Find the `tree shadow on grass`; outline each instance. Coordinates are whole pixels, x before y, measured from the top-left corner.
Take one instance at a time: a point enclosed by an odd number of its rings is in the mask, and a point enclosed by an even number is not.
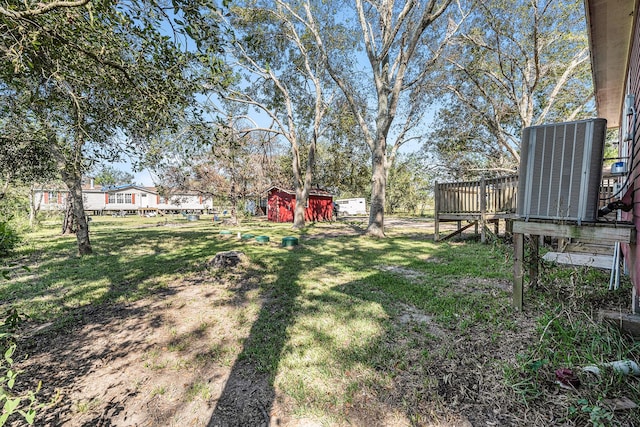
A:
[[[381,307],[384,313],[376,322],[381,332],[376,338],[360,344],[336,350],[336,358],[345,372],[354,372],[353,381],[344,387],[348,390],[358,390],[346,398],[349,404],[345,409],[345,415],[354,425],[391,425],[396,422],[388,419],[389,414],[401,414],[405,423],[414,425],[468,426],[475,425],[496,425],[513,426],[520,425],[521,420],[513,415],[525,409],[522,405],[514,405],[514,399],[505,402],[511,391],[502,378],[501,364],[528,345],[530,331],[521,330],[521,336],[507,332],[501,341],[495,342],[496,329],[487,326],[486,320],[476,321],[470,319],[481,318],[486,294],[466,294],[464,289],[447,297],[429,288],[428,272],[420,279],[404,280],[386,272],[379,272],[361,280],[338,285],[332,289],[337,293],[333,304],[345,306],[344,297],[349,301],[351,322],[365,320],[356,308],[373,303]],[[443,306],[438,319],[426,309],[434,299],[441,299]],[[500,292],[504,304],[503,315],[509,316],[508,294]],[[465,328],[458,325],[470,320]]]
[[[323,245],[319,240],[312,243],[305,239],[305,243],[293,250],[299,253],[283,252],[277,256],[277,278],[273,283],[263,289],[263,304],[240,353],[235,362],[208,424],[209,427],[254,426],[287,424],[286,413],[279,419],[280,414],[274,412],[274,405],[276,397],[273,383],[283,356],[291,350],[290,331],[299,319],[299,315],[307,315],[309,309],[300,309],[300,298],[304,290],[303,285],[299,283],[301,269],[325,269],[329,275],[332,270],[331,264],[338,258],[356,268],[363,261],[358,258],[360,241],[358,236],[340,236],[349,242],[349,249],[321,254],[316,251],[313,245]],[[320,331],[314,337],[315,342],[327,339]]]
[[[237,241],[214,238],[211,232],[184,231],[178,234],[159,230],[146,230],[137,243],[126,233],[105,234],[97,255],[83,259],[53,258],[47,261],[43,274],[48,283],[53,283],[75,269],[81,271],[86,267],[95,271],[87,273],[86,280],[98,280],[104,275],[107,291],[96,300],[96,304],[62,310],[69,323],[58,325],[63,330],[68,327],[61,355],[69,368],[52,376],[58,384],[73,384],[76,378],[94,374],[100,363],[112,363],[126,358],[128,351],[157,351],[144,338],[144,334],[162,326],[162,319],[154,319],[151,311],[120,302],[157,294],[159,298],[170,297],[174,288],[162,286],[162,276],[182,271],[188,274],[200,268],[193,261],[201,262],[221,250],[238,249]],[[346,310],[353,301],[372,302],[380,295],[355,295],[362,282],[352,282],[334,288],[333,296],[309,296],[301,281],[302,275],[313,269],[339,274],[336,259],[355,271],[371,269],[371,264],[360,256],[366,250],[370,258],[383,257],[386,251],[397,253],[404,245],[393,241],[381,242],[373,249],[362,239],[345,236],[340,244],[334,245],[328,241],[307,241],[293,250],[279,248],[264,254],[268,261],[248,267],[246,273],[262,279],[261,283],[226,289],[225,298],[213,306],[240,306],[253,302],[250,292],[260,287],[262,300],[249,331],[236,358],[231,360],[232,367],[219,398],[206,401],[216,406],[204,415],[203,425],[215,426],[258,425],[285,422],[273,413],[276,396],[274,382],[283,358],[293,349],[289,344],[291,331],[302,316],[309,314],[311,308],[301,307],[301,303],[316,302],[316,308],[335,303],[332,299],[336,293],[349,296],[349,301],[341,302]],[[122,421],[124,415],[131,416],[132,401],[137,399],[138,389],[124,378],[118,378],[113,381],[123,391],[122,396],[104,401],[95,415],[89,407],[86,425],[112,425]],[[151,316],[144,324],[122,331],[122,339],[91,355],[82,353],[86,344],[94,338],[90,331],[107,327],[109,323],[147,315]],[[79,285],[77,289],[72,286],[65,291],[53,288],[48,290],[54,304],[67,304],[71,301],[81,301],[93,291]],[[208,341],[195,324],[191,329],[180,333],[159,346],[177,347],[192,340]],[[166,371],[167,376],[186,390],[193,390],[211,378],[193,378],[192,368],[182,375]],[[175,398],[156,419],[155,425],[165,425],[190,402]],[[59,425],[64,416],[74,409],[71,402],[67,402],[50,414],[46,425]],[[195,355],[188,363],[201,359],[214,363],[219,347],[213,346]],[[143,254],[134,257],[119,253],[119,247],[138,243]],[[375,357],[393,335],[389,330],[377,346],[370,347],[368,356]],[[381,352],[377,362],[371,362],[369,357],[360,360],[374,372],[386,363]],[[347,349],[334,355],[348,362],[363,356]],[[318,330],[313,341],[329,344],[331,339],[323,330]],[[202,298],[216,301],[215,286],[210,286],[201,294]],[[344,406],[348,419],[365,421],[361,413],[350,412],[353,407]],[[47,356],[47,347],[30,348],[32,355]],[[184,245],[187,249],[175,252],[166,249],[167,240],[172,245]],[[389,273],[374,273],[370,278],[384,280]],[[393,308],[385,298],[378,302],[391,312]],[[383,407],[398,410],[407,409],[398,403]],[[27,292],[20,297],[27,300],[33,295]],[[209,337],[212,344],[226,345]],[[357,317],[361,315],[353,310],[348,315]],[[224,377],[220,375],[216,380],[219,385]],[[130,418],[125,419],[132,426],[134,421]],[[437,269],[441,265],[435,264],[429,268]],[[355,399],[364,405],[367,401]],[[226,375],[229,365],[224,365]],[[105,263],[110,265],[101,271]]]
[[[230,246],[232,242],[213,238],[210,231],[192,231],[177,233],[158,229],[132,233],[119,232],[94,239],[96,254],[81,258],[74,255],[75,243],[74,239],[59,239],[49,247],[51,252],[32,254],[36,259],[37,267],[31,272],[20,272],[27,277],[2,282],[3,306],[27,307],[32,304],[42,304],[41,316],[22,325],[15,359],[24,369],[17,382],[17,390],[35,390],[41,380],[44,388],[38,393],[38,401],[45,402],[55,397],[58,389],[63,394],[53,407],[39,411],[37,425],[64,425],[74,413],[81,418],[90,418],[85,425],[111,425],[111,420],[118,417],[138,392],[135,384],[130,384],[131,379],[114,376],[113,388],[123,392],[108,402],[86,401],[72,401],[67,397],[81,391],[82,378],[91,378],[106,365],[117,365],[128,358],[129,354],[145,354],[154,348],[147,340],[148,335],[163,327],[163,320],[153,317],[154,303],[171,298],[176,290],[165,283],[164,275],[174,275],[180,271],[189,274],[201,268],[200,264],[215,253]],[[165,247],[167,239],[176,245],[185,245],[185,251],[172,252]],[[109,331],[114,324],[123,326],[116,336],[106,336],[104,331]],[[126,256],[132,244],[141,252],[139,256]],[[151,303],[136,304],[135,301],[152,295]],[[8,425],[21,425],[17,417]],[[99,411],[93,418],[89,416]]]
[[[288,339],[288,327],[293,323],[296,309],[296,301],[301,291],[298,283],[300,266],[307,256],[293,256],[289,251],[281,250],[280,254],[275,254],[278,265],[278,277],[270,284],[262,287],[262,296],[263,304],[255,321],[232,368],[223,390],[207,425],[211,427],[251,426],[271,425],[271,413],[275,398],[275,392],[273,384],[282,352]]]
[[[81,425],[92,426],[110,426],[112,419],[125,409],[127,401],[139,393],[133,381],[121,375],[114,377],[109,387],[123,391],[120,395],[108,402],[101,402],[95,398],[90,398],[96,390],[101,389],[103,378],[98,377],[99,383],[85,391],[86,400],[74,401],[68,397],[82,391],[82,378],[92,378],[107,365],[124,368],[130,354],[146,353],[152,345],[145,339],[154,330],[162,327],[162,321],[153,317],[147,307],[133,307],[126,304],[110,304],[97,307],[84,307],[68,312],[64,320],[50,324],[43,329],[22,337],[19,343],[19,355],[29,357],[23,364],[17,382],[22,388],[34,390],[40,380],[43,386],[37,396],[40,402],[55,401],[55,406],[39,411],[36,425],[47,426],[65,425],[72,414],[89,415],[99,409],[99,413]],[[114,323],[128,325],[116,336],[106,335]],[[157,298],[165,298],[174,294],[171,289],[162,289]],[[14,425],[21,425],[14,417]]]

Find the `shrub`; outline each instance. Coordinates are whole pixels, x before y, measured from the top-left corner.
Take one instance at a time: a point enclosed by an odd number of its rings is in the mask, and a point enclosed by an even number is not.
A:
[[[10,225],[5,221],[0,221],[0,257],[7,256],[15,247],[19,243],[20,239],[18,235]]]

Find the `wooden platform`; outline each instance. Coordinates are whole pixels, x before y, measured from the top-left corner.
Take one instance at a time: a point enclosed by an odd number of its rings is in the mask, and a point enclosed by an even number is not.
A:
[[[571,252],[548,252],[541,258],[547,261],[554,262],[561,264],[580,266],[584,266],[611,270],[613,265],[613,256],[611,255],[592,254]]]
[[[441,239],[448,239],[461,233],[472,226],[475,227],[476,234],[480,234],[482,243],[486,241],[487,225],[493,224],[497,235],[500,220],[508,221],[514,217],[518,176],[508,176],[506,177],[447,183],[436,183],[434,190],[435,212],[435,228],[434,237],[436,241],[440,239],[439,230],[440,223],[449,222],[457,222],[457,230]],[[471,224],[462,227],[463,220]]]
[[[600,321],[606,321],[620,328],[624,332],[636,339],[640,339],[640,316],[631,314],[618,312],[607,310],[599,311],[599,317]]]
[[[625,243],[636,243],[636,230],[634,225],[630,223],[613,223],[603,222],[578,224],[574,223],[559,223],[551,221],[533,221],[515,220],[513,224],[514,260],[513,306],[522,311],[523,303],[523,295],[525,272],[524,266],[525,244],[524,235],[530,235],[530,258],[528,264],[529,281],[535,285],[538,279],[539,261],[539,236],[548,236],[577,239],[584,242],[594,242],[605,244],[618,242]]]

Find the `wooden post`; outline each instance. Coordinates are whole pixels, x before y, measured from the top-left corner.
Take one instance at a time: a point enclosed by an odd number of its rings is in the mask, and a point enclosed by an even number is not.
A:
[[[510,219],[505,219],[505,235],[507,236],[511,236],[513,233],[513,219],[509,218]]]
[[[567,245],[567,239],[563,237],[559,237],[557,240],[557,251],[560,252],[564,252],[565,249]]]
[[[437,180],[434,185],[434,209],[435,213],[434,234],[434,241],[439,241],[439,222],[440,194],[439,185]]]
[[[512,306],[518,310],[522,311],[523,303],[523,292],[524,272],[523,268],[524,248],[524,235],[520,233],[513,234],[514,250],[514,276],[512,298]]]
[[[480,197],[479,203],[480,211],[480,219],[481,239],[481,243],[486,243],[486,210],[487,206],[486,193],[486,184],[484,176],[480,181],[479,197]]]

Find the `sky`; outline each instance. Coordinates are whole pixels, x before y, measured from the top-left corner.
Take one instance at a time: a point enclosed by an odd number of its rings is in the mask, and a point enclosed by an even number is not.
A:
[[[150,187],[151,186],[155,186],[152,175],[149,171],[145,169],[145,170],[134,174],[134,179],[135,183],[141,184],[144,186]]]
[[[138,172],[134,172],[131,163],[127,162],[116,162],[109,165],[112,166],[116,169],[125,172],[130,173],[134,175],[134,184],[139,184],[147,187],[151,187],[156,185],[154,181],[153,176],[149,170],[147,169]]]

